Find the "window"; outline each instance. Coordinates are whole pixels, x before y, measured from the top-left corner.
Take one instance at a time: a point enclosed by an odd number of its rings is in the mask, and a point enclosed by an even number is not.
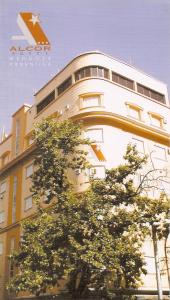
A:
[[[31,209],[32,207],[32,196],[28,196],[30,197],[25,198],[25,211]]]
[[[33,173],[33,164],[32,164],[26,167],[26,178],[30,177]]]
[[[0,186],[0,194],[4,193],[6,190],[6,181],[5,181],[1,183]]]
[[[84,98],[83,99],[83,107],[84,107],[99,106],[100,104],[100,97],[98,96],[89,96]]]
[[[33,137],[31,136],[30,135],[27,139],[27,146],[30,146],[34,141]]]
[[[11,279],[14,275],[14,265],[13,261],[10,261],[9,264],[9,274]],[[12,253],[14,251],[15,247],[15,239],[13,236],[10,241],[10,253]]]
[[[3,244],[0,240],[0,255],[4,254],[3,253]]]
[[[19,148],[20,144],[19,146],[20,138],[20,120],[16,120],[16,134],[15,149],[15,154],[18,155],[19,153]]]
[[[58,89],[58,95],[60,95],[62,93],[72,85],[72,77],[71,76],[65,80],[61,85],[59,85],[57,89]]]
[[[133,90],[134,88],[134,82],[131,80],[116,73],[112,72],[112,81],[128,88]]]
[[[37,106],[37,113],[38,113],[42,110],[50,103],[55,99],[55,90],[53,90],[50,94],[45,97]]]
[[[154,145],[153,153],[153,157],[157,159],[164,160],[166,160],[166,152],[165,148],[159,147],[161,146]]]
[[[169,177],[169,181],[161,180],[161,187],[167,195],[170,195],[170,179]]]
[[[155,113],[149,112],[148,113],[151,121],[151,125],[156,127],[163,128],[164,118],[160,115]]]
[[[98,128],[94,129],[89,129],[86,131],[85,132],[85,137],[89,139],[91,140],[89,141],[96,142],[103,142],[103,129],[101,128]]]
[[[162,94],[152,90],[153,89],[149,89],[149,88],[137,83],[137,89],[138,93],[139,93],[151,98],[152,99],[159,101],[157,102],[165,103],[165,96]]]
[[[132,138],[132,142],[135,146],[136,144],[136,148],[138,152],[144,154],[145,152],[144,146],[144,142],[141,140],[135,139],[137,138]]]
[[[84,78],[89,77],[100,77],[104,78],[109,79],[109,70],[101,66],[88,66],[86,67],[85,67],[79,70],[75,73],[75,81],[77,81]]]
[[[9,157],[10,151],[6,151],[1,157],[2,161],[2,167],[6,165],[9,161]]]
[[[105,178],[105,167],[103,166],[94,166],[90,168],[89,171],[89,176],[94,179],[101,179]]]
[[[15,248],[15,238],[13,236],[10,241],[10,252],[13,252]]]
[[[85,95],[80,95],[80,109],[92,107],[98,107],[102,106],[103,102],[103,95],[99,94],[83,94]]]
[[[131,117],[140,121],[142,121],[142,113],[143,109],[139,106],[135,104],[126,102],[126,104],[128,111],[128,115]]]
[[[13,183],[13,191],[12,206],[12,222],[15,222],[16,220],[16,204],[17,198],[16,200],[17,196],[17,178],[18,177],[14,176]]]
[[[5,220],[5,213],[6,212],[2,211],[0,213],[0,223],[3,223]]]
[[[140,121],[140,110],[134,107],[129,107],[129,112],[130,116],[136,119],[139,119]]]

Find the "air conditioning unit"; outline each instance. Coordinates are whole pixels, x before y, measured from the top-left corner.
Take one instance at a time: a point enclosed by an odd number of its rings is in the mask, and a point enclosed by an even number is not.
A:
[[[76,169],[75,172],[77,176],[80,175],[81,171],[80,169]]]
[[[61,116],[63,113],[63,111],[61,110],[57,110],[57,116]]]
[[[68,110],[69,110],[70,107],[68,103],[65,107],[66,112]]]

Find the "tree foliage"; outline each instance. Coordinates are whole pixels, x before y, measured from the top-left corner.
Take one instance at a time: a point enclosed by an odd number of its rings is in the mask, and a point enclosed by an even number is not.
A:
[[[74,170],[87,168],[86,154],[81,147],[89,142],[82,139],[80,126],[67,121],[60,123],[46,120],[35,129],[35,139],[37,147],[37,152],[35,158],[35,165],[36,169],[32,178],[33,183],[32,190],[35,200],[39,199],[45,195],[46,202],[51,203],[48,209],[43,207],[39,201],[37,218],[31,218],[23,223],[24,235],[18,252],[14,254],[12,258],[19,270],[15,277],[11,280],[9,288],[18,292],[22,290],[28,290],[32,293],[38,295],[47,291],[52,287],[60,284],[60,279],[65,279],[68,292],[75,300],[87,296],[90,290],[108,299],[115,293],[122,294],[125,289],[137,288],[141,283],[141,274],[146,272],[144,258],[141,248],[146,235],[150,233],[150,225],[156,225],[160,239],[167,230],[165,220],[168,213],[168,201],[164,194],[158,199],[151,199],[141,194],[141,190],[134,186],[133,181],[134,176],[146,163],[146,157],[140,157],[135,148],[129,145],[124,158],[124,164],[107,171],[105,179],[92,180],[88,189],[82,193],[77,193],[70,183],[67,174],[68,169]]]

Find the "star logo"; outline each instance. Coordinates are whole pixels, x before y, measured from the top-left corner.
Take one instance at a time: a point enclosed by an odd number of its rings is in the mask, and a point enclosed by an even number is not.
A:
[[[37,14],[30,12],[20,12],[17,17],[17,22],[23,34],[24,35],[16,35],[12,36],[12,40],[27,40],[28,42],[31,46],[36,45],[50,45],[50,43],[42,28],[40,24],[40,21],[39,14]]]
[[[39,15],[36,15],[32,14],[32,18],[28,21],[31,22],[32,22],[33,26],[35,26],[35,24],[40,23]]]

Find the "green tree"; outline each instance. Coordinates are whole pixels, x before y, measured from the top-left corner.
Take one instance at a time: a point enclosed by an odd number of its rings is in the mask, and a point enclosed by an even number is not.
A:
[[[90,291],[101,295],[109,300],[115,292],[122,296],[125,290],[139,287],[141,274],[146,272],[144,267],[145,263],[141,248],[146,235],[150,232],[148,224],[159,221],[163,211],[167,211],[167,202],[164,198],[160,199],[156,214],[152,209],[156,203],[141,195],[142,187],[135,187],[133,183],[133,177],[137,171],[141,169],[146,162],[146,157],[140,157],[134,147],[128,146],[124,164],[107,171],[105,180],[92,180],[88,190],[82,193],[77,193],[69,180],[68,171],[87,168],[86,154],[81,147],[89,142],[81,138],[81,127],[68,121],[58,123],[46,119],[35,129],[35,138],[37,149],[35,157],[35,171],[32,177],[33,184],[32,191],[38,205],[38,211],[35,218],[31,218],[23,223],[23,239],[17,252],[12,257],[19,271],[10,283],[9,288],[17,292],[27,290],[36,295],[46,292],[51,286],[60,285],[60,279],[65,279],[68,292],[75,300],[88,295]],[[45,202],[51,204],[48,209],[43,207],[39,199],[45,196]],[[158,232],[164,232],[163,226]]]

